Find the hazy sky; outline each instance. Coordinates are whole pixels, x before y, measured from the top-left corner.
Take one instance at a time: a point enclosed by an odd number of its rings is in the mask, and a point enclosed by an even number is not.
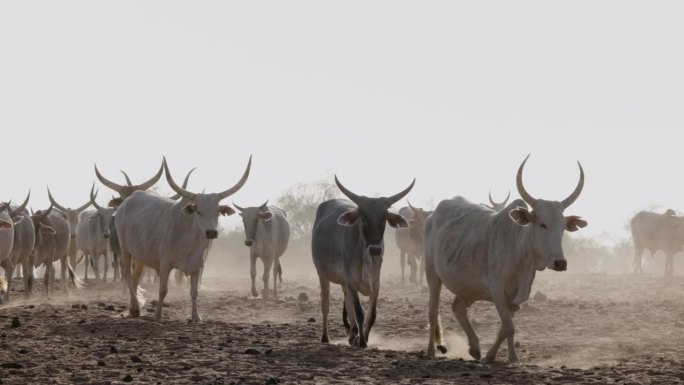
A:
[[[178,180],[190,167],[198,167],[189,189],[216,191],[230,186],[239,178],[250,154],[254,156],[253,171],[245,187],[233,199],[241,205],[253,205],[278,196],[290,185],[335,174],[352,190],[361,194],[394,194],[418,178],[409,199],[417,204],[459,195],[480,203],[490,188],[498,199],[515,187],[515,171],[527,153],[532,153],[525,178],[529,191],[536,197],[561,200],[571,193],[579,177],[575,160],[581,160],[587,175],[585,192],[567,213],[582,215],[591,223],[582,234],[625,236],[624,225],[636,211],[656,205],[684,210],[683,140],[684,118],[684,4],[680,2],[579,1],[575,2],[404,2],[396,1],[368,2],[181,2],[5,1],[0,4],[0,128],[4,145],[0,199],[22,200],[28,188],[33,188],[33,208],[47,207],[47,184],[62,204],[74,206],[84,203],[94,178],[93,162],[110,178],[121,181],[118,169],[125,169],[137,183],[153,175],[165,154]],[[101,195],[111,196],[109,189],[100,186]]]

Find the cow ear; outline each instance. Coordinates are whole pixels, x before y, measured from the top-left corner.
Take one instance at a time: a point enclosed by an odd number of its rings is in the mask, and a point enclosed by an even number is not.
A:
[[[529,224],[532,220],[532,213],[529,212],[527,208],[521,207],[517,207],[509,212],[509,217],[517,224],[521,226],[525,226]]]
[[[52,227],[42,224],[40,224],[40,232],[43,234],[53,235],[56,234],[56,230]]]
[[[25,217],[22,215],[12,218],[13,224],[16,225],[20,223],[24,220]]]
[[[5,220],[1,220],[0,218],[0,230],[4,230],[9,229],[13,227],[13,224],[10,222]]]
[[[259,214],[260,218],[267,222],[271,220],[273,216],[272,212],[268,211],[264,212],[260,212]]]
[[[337,222],[339,225],[348,226],[353,226],[357,223],[361,216],[359,211],[357,210],[352,210],[344,213],[339,216]]]
[[[228,216],[232,215],[236,213],[236,211],[229,206],[225,205],[221,205],[220,207],[219,205],[219,214],[223,216]]]
[[[387,222],[391,227],[396,228],[404,228],[408,227],[408,222],[401,215],[389,212],[388,211],[386,218]]]
[[[185,214],[190,215],[196,212],[197,210],[197,205],[193,203],[189,203],[185,205],[182,210]]]
[[[587,226],[588,222],[582,219],[581,217],[577,216],[569,216],[567,217],[566,218],[566,230],[570,232],[574,232],[578,230]]]

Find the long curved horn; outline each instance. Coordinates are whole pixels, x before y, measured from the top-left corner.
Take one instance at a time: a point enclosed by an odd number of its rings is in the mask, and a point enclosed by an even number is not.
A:
[[[584,183],[584,172],[580,162],[578,160],[578,164],[580,171],[580,179],[574,191],[569,197],[562,201],[563,207],[567,208],[575,202],[581,193],[583,189]]]
[[[268,200],[258,208],[260,208],[260,210],[266,209],[268,205],[269,200]]]
[[[239,206],[233,202],[233,206],[239,210],[241,212],[245,211],[243,210],[245,209]]]
[[[167,163],[164,156],[162,166],[165,171],[167,181],[172,189],[183,198],[193,201],[196,199],[196,194],[190,192],[181,187],[176,184],[172,177]]]
[[[518,192],[523,200],[527,203],[533,208],[536,206],[537,200],[530,195],[526,190],[523,184],[522,177],[524,167],[526,163],[530,156],[529,153],[520,166],[517,173],[516,182]]]
[[[357,203],[360,198],[360,196],[352,192],[345,187],[339,180],[335,174],[334,178],[337,186],[344,195],[354,202]]]
[[[39,210],[40,214],[40,220],[41,220],[47,217],[51,212],[54,206],[54,205],[51,204],[49,208],[46,210],[45,211]],[[37,214],[38,212],[34,213]]]
[[[489,193],[489,200],[492,206],[490,207],[493,208],[496,210],[497,207],[505,207],[507,203],[510,198],[510,191],[509,189],[507,197],[505,199],[502,203],[498,203],[492,200],[491,191]],[[491,206],[487,206],[485,207],[489,207]]]
[[[414,187],[416,179],[414,178],[411,184],[405,189],[399,193],[392,196],[388,198],[386,198],[387,206],[388,207],[392,206],[392,205],[400,200],[406,196],[411,190]]]
[[[53,206],[54,205],[57,209],[59,209],[60,211],[67,212],[67,209],[64,207],[58,204],[51,194],[51,193],[48,186],[47,191],[48,189],[48,194],[49,200]]]
[[[89,200],[88,202],[81,206],[76,209],[72,210],[75,211],[77,213],[81,213],[83,211],[91,205],[91,203]]]
[[[95,163],[95,172],[97,177],[102,184],[111,189],[115,191],[121,195],[123,195],[124,191],[124,186],[122,186],[107,179],[103,176],[102,176],[97,167]]]
[[[497,205],[493,200],[491,194],[491,189],[489,192],[489,199],[490,203],[492,206],[496,206]]]
[[[415,208],[414,206],[409,203],[411,202],[407,200],[408,206],[414,213],[418,213],[419,209]]]
[[[156,175],[147,181],[141,184],[133,186],[134,190],[146,190],[153,186],[161,177],[164,169],[164,163],[162,163],[159,170]]]
[[[119,171],[124,175],[126,182],[128,186],[133,186],[131,180],[127,174],[127,173],[122,170]]]
[[[193,168],[189,171],[184,180],[182,186],[183,189],[186,189],[189,179],[190,175],[193,173],[196,168],[197,167]],[[170,199],[175,200],[177,200],[181,198],[180,194],[175,194],[174,196],[170,197]]]
[[[507,196],[502,204],[502,206],[506,206],[510,198],[510,193],[511,195],[510,188],[507,195]]]
[[[25,200],[16,210],[12,210],[10,205],[8,203],[8,212],[12,218],[13,217],[14,217],[21,213],[26,207],[28,205],[31,193],[30,189]]]
[[[97,194],[94,190],[95,185],[93,183],[90,194],[90,202],[97,210],[101,210],[102,208],[96,202],[96,198]]]
[[[220,200],[224,199],[238,191],[246,182],[250,172],[252,160],[252,156],[250,155],[249,161],[244,173],[241,179],[237,183],[237,184],[230,188],[218,194]]]

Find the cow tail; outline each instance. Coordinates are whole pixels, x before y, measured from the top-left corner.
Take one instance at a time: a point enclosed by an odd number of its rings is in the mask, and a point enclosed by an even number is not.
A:
[[[283,281],[282,278],[282,266],[279,261],[278,264],[277,269],[277,273],[279,277],[279,282],[281,286]]]
[[[139,285],[137,288],[136,295],[137,300],[141,308],[145,306],[146,302],[146,300],[143,294],[144,294],[145,290]]]
[[[67,267],[69,278],[74,286],[77,290],[81,290],[83,287],[83,282],[75,273],[75,272],[70,264],[70,263],[67,257]]]

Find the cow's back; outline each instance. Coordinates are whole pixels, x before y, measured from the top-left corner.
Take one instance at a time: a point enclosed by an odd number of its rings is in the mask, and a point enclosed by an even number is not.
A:
[[[276,231],[274,239],[275,241],[274,248],[275,246],[275,254],[278,258],[283,255],[287,249],[289,243],[290,235],[290,229],[289,222],[284,211],[279,208],[274,206],[270,206],[269,209],[274,215],[274,219],[276,227]]]
[[[10,258],[10,255],[13,248],[14,238],[14,226],[7,229],[0,230],[0,263],[6,259]],[[0,213],[0,219],[12,223],[12,220],[6,210],[1,212]]]
[[[23,257],[29,256],[32,252],[35,245],[35,230],[28,211],[24,209],[21,214],[25,217],[22,221],[15,225],[14,230],[14,240],[11,254],[12,258],[15,262],[19,260]]]
[[[643,248],[648,249],[653,253],[661,249],[664,233],[667,230],[665,226],[665,218],[662,214],[652,213],[654,212],[641,211],[634,216],[630,222],[632,236],[637,248]]]
[[[358,208],[352,201],[338,199],[333,199],[321,203],[317,210],[312,233],[312,257],[319,276],[324,276],[329,280],[339,284],[343,283],[343,273],[347,259],[352,258],[357,254],[361,258],[363,251],[358,226],[344,226],[337,223],[338,218],[344,213]]]

